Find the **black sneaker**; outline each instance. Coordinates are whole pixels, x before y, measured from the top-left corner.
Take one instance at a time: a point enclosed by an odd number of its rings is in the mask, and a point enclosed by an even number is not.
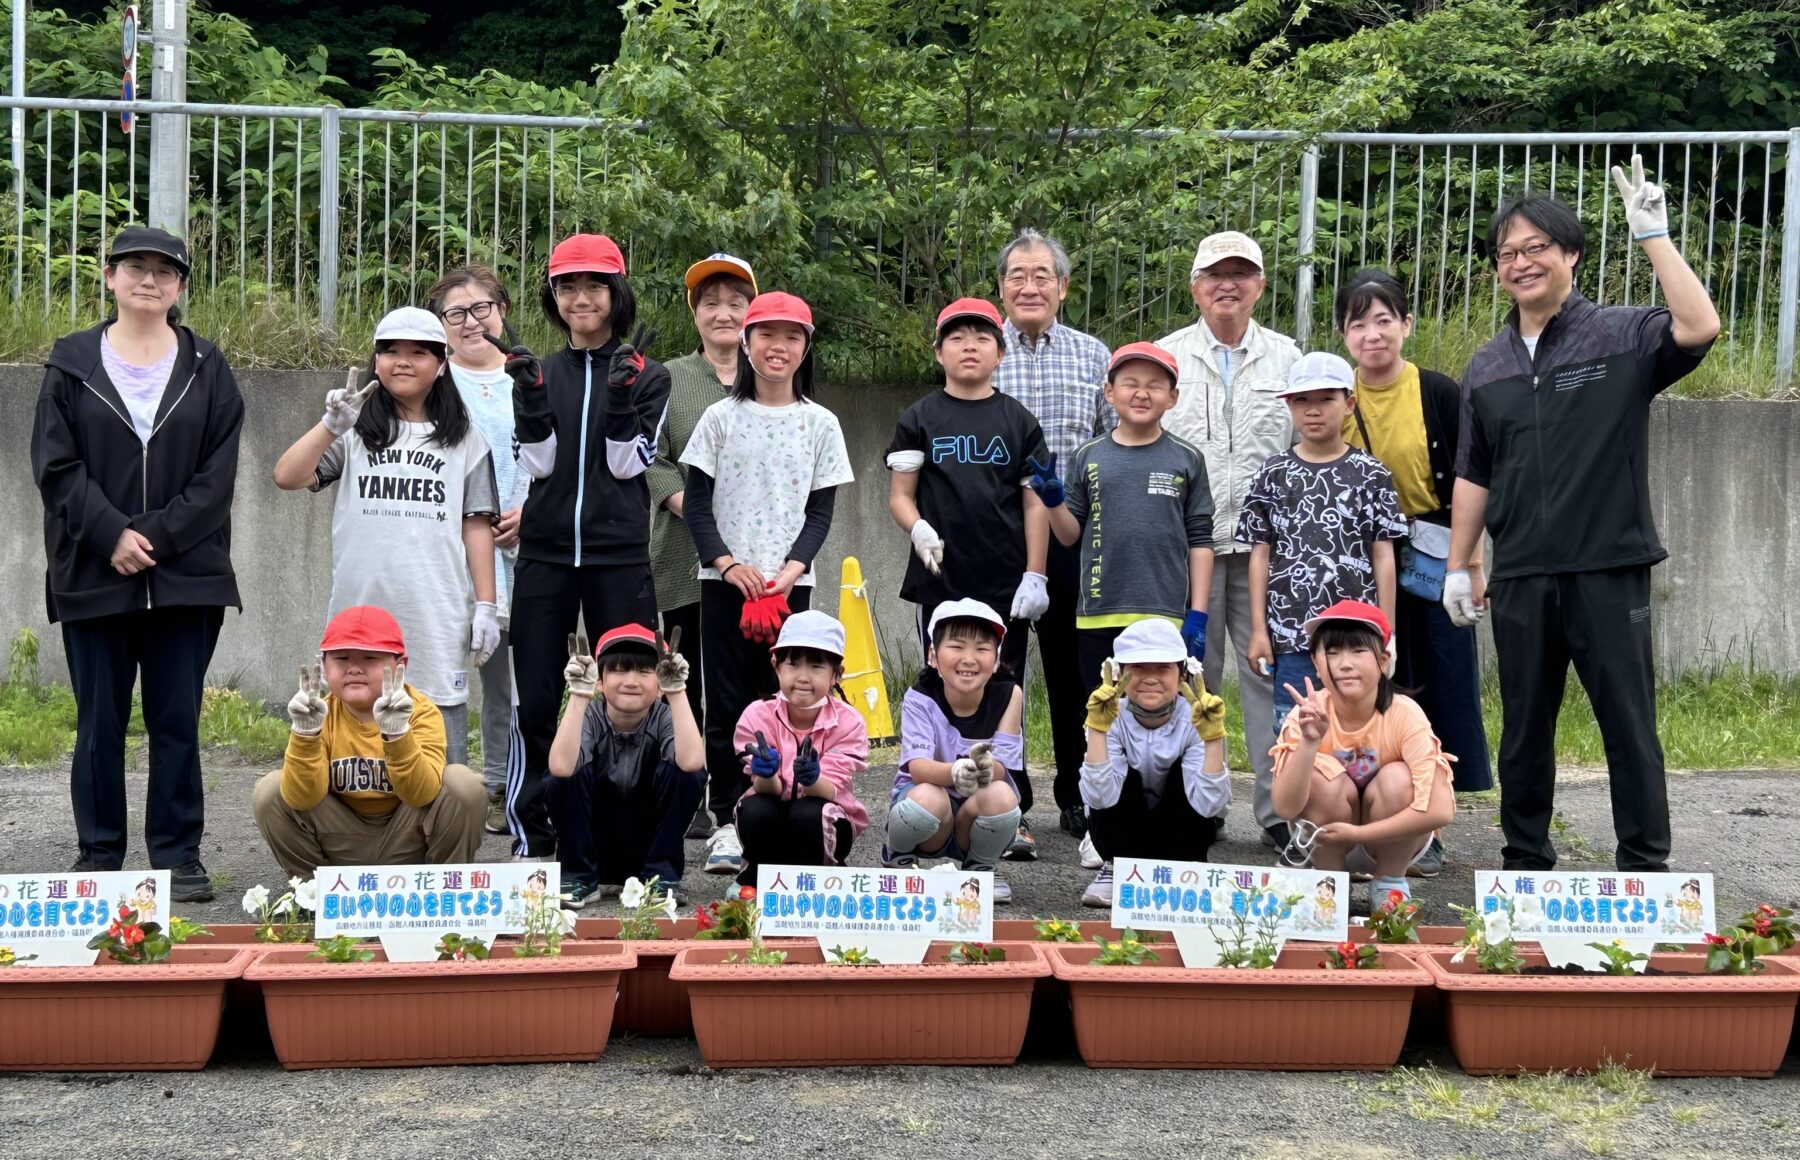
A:
[[[1010,861],[1036,861],[1038,857],[1037,844],[1026,821],[1022,818],[1018,824],[1016,833],[1011,843],[1001,856]]]
[[[1078,841],[1084,837],[1087,831],[1087,821],[1085,809],[1078,806],[1062,808],[1060,812],[1059,825],[1062,830]]]
[[[115,871],[121,869],[122,866],[106,865],[89,855],[81,855],[70,868],[68,873],[94,873]]]
[[[1440,837],[1434,834],[1426,848],[1409,865],[1406,872],[1407,877],[1434,878],[1443,870],[1445,851]]]
[[[563,908],[569,910],[582,910],[599,894],[598,884],[582,879],[567,879],[561,883],[562,894],[566,895],[562,902]]]
[[[1288,824],[1284,822],[1277,822],[1264,828],[1262,840],[1263,844],[1279,851],[1285,849],[1289,844],[1291,837]]]
[[[712,819],[707,807],[703,804],[699,808],[686,831],[684,836],[685,840],[698,840],[702,841],[710,839],[715,829]]]
[[[214,892],[209,873],[201,862],[195,861],[171,871],[171,889],[172,901],[180,903],[205,902],[213,900]]]

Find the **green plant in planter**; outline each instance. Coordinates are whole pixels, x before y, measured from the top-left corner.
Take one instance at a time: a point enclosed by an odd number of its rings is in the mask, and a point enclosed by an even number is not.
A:
[[[172,915],[167,931],[156,922],[139,922],[138,911],[121,902],[116,917],[107,930],[95,935],[87,945],[89,949],[100,950],[113,962],[126,965],[146,965],[166,961],[174,947],[192,937],[211,933],[200,925]]]
[[[547,957],[560,955],[563,939],[575,931],[575,915],[561,906],[562,896],[543,895],[534,898],[526,905],[524,928],[520,941],[512,949],[516,957]]]
[[[1633,964],[1649,961],[1650,955],[1642,953],[1634,953],[1623,945],[1621,940],[1614,940],[1609,943],[1594,942],[1586,945],[1601,952],[1605,960],[1600,967],[1607,975],[1620,976],[1628,976],[1637,974]]]
[[[1795,945],[1796,927],[1791,910],[1762,904],[1743,916],[1723,934],[1705,934],[1707,950],[1707,969],[1710,973],[1751,974],[1762,972],[1766,967],[1758,957],[1779,952]]]
[[[754,899],[740,897],[695,908],[697,931],[695,938],[699,940],[748,940],[753,938],[760,910]]]
[[[308,954],[308,958],[333,963],[366,963],[374,960],[374,950],[365,945],[364,940],[348,935],[341,935],[318,941],[314,950]]]
[[[1078,923],[1068,921],[1055,917],[1037,919],[1035,924],[1036,940],[1049,942],[1078,943],[1085,941]]]
[[[1357,970],[1380,969],[1379,948],[1373,943],[1358,943],[1347,940],[1326,949],[1326,957],[1319,965],[1325,969],[1338,970]]]
[[[965,942],[957,945],[946,955],[946,961],[955,964],[982,964],[1006,961],[1006,952],[1004,947],[978,942]]]
[[[677,916],[677,904],[672,892],[662,888],[660,877],[654,875],[645,883],[634,877],[628,878],[621,891],[622,914],[618,936],[622,940],[654,940],[662,937],[662,931],[658,924],[659,919],[674,920]]]
[[[1091,961],[1097,965],[1141,965],[1159,961],[1159,957],[1134,930],[1127,928],[1121,932],[1121,938],[1112,942],[1097,934],[1092,940],[1100,949],[1100,953]]]
[[[448,961],[487,960],[490,955],[489,948],[480,941],[468,938],[456,933],[447,933],[440,940],[437,946],[437,961]]]
[[[1390,890],[1382,905],[1371,913],[1366,926],[1374,942],[1386,944],[1418,943],[1420,939],[1417,930],[1420,921],[1421,905],[1401,890]]]
[[[296,943],[312,941],[314,933],[314,914],[317,904],[317,882],[294,877],[289,880],[289,889],[278,897],[272,897],[268,888],[258,885],[247,890],[242,899],[242,908],[257,921],[257,941],[264,943]]]
[[[1271,886],[1254,887],[1246,894],[1244,908],[1234,911],[1229,941],[1222,940],[1216,966],[1223,968],[1269,969],[1274,967],[1279,956],[1280,940],[1277,933],[1285,911],[1301,901],[1304,895],[1284,881]]]
[[[881,965],[879,960],[872,957],[865,948],[858,947],[844,948],[840,946],[835,946],[827,952],[829,965],[854,966],[866,966]]]
[[[1521,974],[1525,965],[1517,951],[1513,935],[1513,905],[1509,899],[1496,911],[1483,915],[1474,908],[1451,905],[1465,921],[1465,936],[1451,962],[1461,962],[1472,950],[1475,954],[1478,968],[1484,973]]]

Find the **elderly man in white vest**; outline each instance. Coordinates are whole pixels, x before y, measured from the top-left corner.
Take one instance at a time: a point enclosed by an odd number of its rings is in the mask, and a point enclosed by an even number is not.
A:
[[[1261,247],[1247,235],[1232,230],[1208,236],[1199,244],[1191,270],[1190,287],[1200,320],[1159,340],[1179,361],[1179,400],[1163,419],[1165,429],[1202,449],[1213,493],[1215,565],[1209,606],[1212,616],[1204,663],[1206,685],[1216,694],[1222,677],[1227,644],[1237,657],[1247,747],[1256,778],[1253,807],[1266,842],[1279,850],[1287,845],[1288,833],[1271,802],[1272,761],[1268,753],[1273,731],[1273,687],[1271,675],[1254,669],[1246,654],[1253,628],[1250,580],[1250,545],[1234,541],[1239,514],[1253,478],[1268,457],[1286,450],[1295,440],[1288,409],[1279,393],[1286,386],[1289,369],[1302,353],[1292,339],[1257,324],[1251,316],[1266,287]]]

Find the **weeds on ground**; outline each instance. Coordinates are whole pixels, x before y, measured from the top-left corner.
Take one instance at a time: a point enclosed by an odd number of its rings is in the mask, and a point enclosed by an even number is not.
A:
[[[1650,1073],[1610,1061],[1589,1076],[1554,1073],[1529,1075],[1513,1078],[1471,1079],[1450,1076],[1433,1067],[1395,1069],[1359,1093],[1362,1112],[1371,1116],[1401,1113],[1416,1121],[1449,1123],[1464,1128],[1490,1127],[1498,1131],[1526,1131],[1555,1135],[1592,1156],[1615,1155],[1620,1137],[1645,1128],[1635,1121],[1654,1100],[1650,1090]],[[1673,1119],[1681,1126],[1693,1126],[1710,1108],[1675,1109]],[[1362,1086],[1356,1081],[1350,1081],[1353,1091]]]

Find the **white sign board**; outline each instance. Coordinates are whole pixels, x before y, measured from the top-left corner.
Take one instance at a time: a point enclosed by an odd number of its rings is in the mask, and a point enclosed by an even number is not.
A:
[[[931,940],[989,942],[993,928],[993,873],[978,871],[763,865],[758,867],[758,899],[762,937],[815,937],[822,947],[862,948],[884,963],[921,962]]]
[[[1347,938],[1349,882],[1346,872],[1204,863],[1122,857],[1115,859],[1112,924],[1119,929],[1172,931],[1187,967],[1217,966],[1219,946],[1233,944],[1241,928],[1252,941],[1266,922],[1272,920],[1277,948],[1289,938],[1338,942]]]
[[[1485,916],[1512,907],[1511,929],[1515,940],[1538,940],[1552,966],[1573,962],[1594,970],[1606,956],[1588,944],[1618,942],[1633,952],[1648,954],[1656,943],[1695,943],[1714,927],[1712,874],[1625,871],[1563,872],[1476,871],[1474,877],[1477,908]]]
[[[0,875],[0,946],[11,950],[21,966],[94,965],[99,952],[86,948],[90,939],[106,931],[118,915],[120,905],[132,908],[139,923],[156,923],[166,932],[169,923],[170,873],[169,869],[74,873]]]
[[[493,864],[353,866],[319,867],[315,877],[319,893],[314,935],[321,940],[341,935],[380,939],[390,961],[429,961],[437,958],[436,945],[444,934],[454,933],[490,946],[495,935],[523,932],[528,909],[560,894],[560,868],[556,863],[510,862]]]

